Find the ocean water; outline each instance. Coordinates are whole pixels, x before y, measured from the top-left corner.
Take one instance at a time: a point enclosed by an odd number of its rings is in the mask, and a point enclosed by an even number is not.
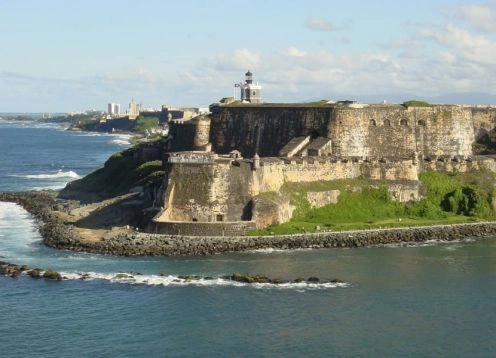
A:
[[[227,357],[238,356],[297,357],[301,356],[324,357],[492,357],[496,356],[496,239],[443,243],[434,241],[418,246],[394,245],[374,248],[279,251],[272,250],[194,257],[164,258],[150,257],[128,258],[75,253],[47,248],[42,245],[35,220],[21,208],[11,203],[0,203],[0,259],[33,267],[53,268],[68,278],[60,282],[33,279],[24,276],[14,279],[0,276],[0,357]],[[61,125],[43,125],[0,122],[0,190],[5,191],[62,187],[65,183],[100,167],[111,153],[126,147],[126,137],[66,132]],[[325,279],[340,278],[345,284],[244,285],[225,281],[220,276],[234,272],[246,272],[284,279],[315,276]],[[177,282],[179,275],[212,276],[211,280]]]

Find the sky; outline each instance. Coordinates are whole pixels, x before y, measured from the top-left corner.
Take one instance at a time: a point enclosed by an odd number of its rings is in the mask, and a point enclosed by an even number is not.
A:
[[[95,109],[105,110],[108,102],[120,103],[124,109],[133,98],[146,107],[173,106],[205,106],[235,94],[233,85],[244,80],[244,73],[249,69],[262,87],[262,99],[267,102],[293,102],[325,99],[340,100],[348,99],[366,102],[401,102],[416,98],[442,103],[496,103],[496,0],[474,1],[422,0],[408,1],[266,0],[234,1],[212,0],[140,0],[63,0],[0,0],[0,112],[56,112]]]

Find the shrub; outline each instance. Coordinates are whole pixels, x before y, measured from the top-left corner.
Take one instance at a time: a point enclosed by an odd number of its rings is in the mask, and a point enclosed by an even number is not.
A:
[[[138,133],[143,133],[146,131],[157,127],[159,123],[159,118],[157,117],[145,117],[139,116],[136,120],[135,127],[134,125],[133,131],[137,132]]]
[[[428,107],[432,106],[432,105],[425,101],[419,100],[411,100],[403,103],[402,105],[407,108],[410,107]]]
[[[466,186],[462,188],[459,188],[447,194],[442,203],[442,206],[444,210],[452,212],[458,215],[486,217],[491,211],[488,201],[477,187],[471,186]]]

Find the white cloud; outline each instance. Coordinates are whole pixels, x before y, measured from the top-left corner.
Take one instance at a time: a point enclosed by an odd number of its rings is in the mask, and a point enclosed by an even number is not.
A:
[[[209,56],[198,55],[196,65],[184,65],[183,72],[167,74],[159,68],[135,67],[113,69],[109,73],[71,79],[34,77],[26,74],[4,72],[0,74],[0,81],[6,83],[5,89],[0,88],[0,99],[5,102],[5,107],[18,96],[23,96],[27,93],[40,94],[24,101],[38,101],[41,109],[46,103],[79,103],[79,98],[87,98],[88,102],[105,104],[108,100],[125,101],[132,97],[155,104],[166,103],[176,105],[207,105],[235,93],[234,83],[242,81],[246,70],[250,69],[263,87],[263,98],[268,101],[286,102],[327,98],[338,99],[355,99],[360,95],[414,94],[426,97],[461,91],[496,93],[496,41],[490,33],[472,32],[461,26],[460,21],[456,24],[416,26],[406,37],[393,39],[375,48],[357,48],[352,51],[340,52],[340,46],[318,47],[292,43],[290,47],[274,48],[266,53],[254,48],[239,48]],[[319,18],[312,25],[320,24],[319,30],[334,28],[323,19]]]
[[[312,30],[321,31],[332,31],[336,30],[336,29],[331,22],[330,22],[326,19],[322,17],[316,16],[311,16],[313,17],[308,17],[306,20],[306,27]]]
[[[480,35],[473,35],[466,30],[451,24],[448,24],[445,28],[433,27],[425,27],[420,30],[420,33],[427,39],[432,40],[445,47],[464,60],[480,64],[484,64],[493,67],[494,65],[494,59],[496,56],[496,43],[484,36]]]
[[[303,57],[307,55],[307,53],[306,52],[295,47],[290,47],[286,49],[282,52],[285,54],[292,57]]]
[[[260,66],[261,61],[262,57],[259,53],[251,51],[247,49],[241,48],[243,49],[238,49],[231,53],[221,53],[207,60],[207,65],[221,71],[227,71],[244,70],[256,68]]]
[[[491,33],[496,32],[496,2],[492,2],[481,5],[475,4],[463,5],[455,8],[450,11],[455,17],[463,21],[471,26],[477,30],[484,33]]]
[[[435,96],[458,91],[493,92],[492,88],[496,88],[496,68],[490,60],[496,56],[496,44],[484,37],[472,35],[464,30],[451,25],[443,28],[422,28],[416,39],[415,53],[410,56],[404,55],[408,47],[405,41],[405,51],[364,51],[352,54],[338,55],[330,51],[313,51],[294,47],[278,49],[261,57],[257,67],[251,68],[257,81],[263,85],[263,98],[268,101],[293,101],[326,98],[342,99],[347,98],[353,99],[360,95],[389,94],[415,94],[421,96]],[[228,73],[210,63],[207,68],[199,66],[194,72],[203,79],[194,83],[201,84],[197,91],[211,94],[211,101],[227,96],[232,95],[233,84],[243,78],[245,67]],[[431,47],[432,42],[442,47]],[[235,51],[225,57],[234,57]],[[215,93],[207,89],[215,88]],[[481,60],[480,56],[488,58]]]

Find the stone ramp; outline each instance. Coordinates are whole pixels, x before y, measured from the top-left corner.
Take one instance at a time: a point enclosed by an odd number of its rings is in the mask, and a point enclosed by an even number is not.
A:
[[[331,139],[323,137],[318,137],[312,140],[310,136],[293,137],[279,152],[279,156],[283,157],[304,156],[329,156],[332,152],[331,143]]]
[[[310,136],[304,136],[300,137],[297,137],[293,138],[280,150],[279,155],[283,157],[291,157],[302,151],[310,142]]]

